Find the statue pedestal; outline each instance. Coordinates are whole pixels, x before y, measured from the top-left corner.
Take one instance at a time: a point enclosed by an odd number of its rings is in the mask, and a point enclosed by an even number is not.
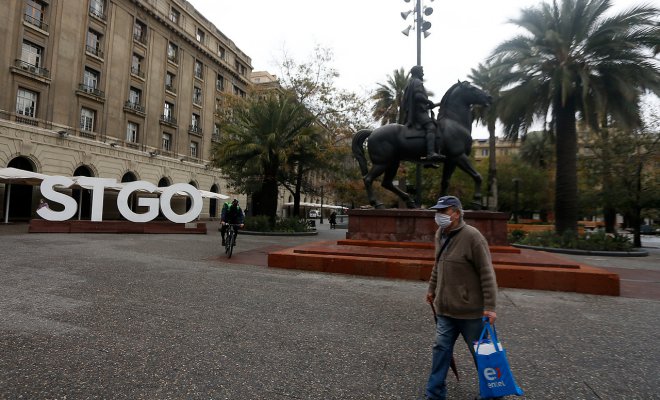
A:
[[[437,227],[435,223],[433,210],[403,210],[397,209],[371,210],[349,210],[347,239],[334,242],[317,242],[269,253],[268,258],[268,267],[402,279],[428,281],[434,264],[434,238]],[[548,253],[516,248],[507,245],[507,226],[508,214],[484,211],[465,211],[464,218],[467,223],[477,228],[486,238],[489,244],[498,285],[502,287],[564,291],[619,296],[619,275],[596,268],[579,264]]]
[[[369,209],[367,210],[348,210],[349,220],[347,239],[401,242],[423,242],[432,243],[438,228],[434,220],[435,210],[407,209]],[[485,211],[475,211],[465,210],[464,219],[466,223],[476,228],[484,235],[491,246],[507,245],[507,221],[509,217],[508,213]]]

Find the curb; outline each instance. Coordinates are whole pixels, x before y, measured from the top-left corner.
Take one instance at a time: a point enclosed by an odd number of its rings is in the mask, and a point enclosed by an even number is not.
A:
[[[241,230],[240,235],[268,236],[314,236],[318,235],[318,231],[304,232],[265,232],[251,231]]]
[[[628,252],[622,251],[596,251],[572,249],[552,248],[515,244],[511,245],[518,248],[556,253],[576,255],[593,255],[600,256],[623,257],[645,257],[649,255],[648,251],[644,250],[636,250]]]

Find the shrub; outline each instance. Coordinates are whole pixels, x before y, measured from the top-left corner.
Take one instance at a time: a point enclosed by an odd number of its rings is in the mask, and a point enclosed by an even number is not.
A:
[[[263,215],[257,215],[259,216],[246,217],[245,222],[245,230],[251,231],[262,232],[267,232],[272,231],[270,224],[270,217]]]
[[[292,218],[285,218],[283,219],[277,218],[274,226],[271,225],[270,218],[264,215],[258,215],[260,216],[247,217],[245,223],[245,230],[259,232],[306,232],[308,227],[306,222],[304,219]]]
[[[509,243],[517,243],[521,241],[527,234],[524,230],[516,229],[509,233],[508,238]]]
[[[530,233],[516,241],[511,241],[514,243],[541,247],[556,248],[573,249],[595,251],[629,251],[633,248],[631,240],[625,236],[616,234],[614,235],[608,234],[603,231],[592,232],[588,232],[582,235],[576,235],[570,231],[566,231],[562,235],[558,235],[554,232],[534,232]]]

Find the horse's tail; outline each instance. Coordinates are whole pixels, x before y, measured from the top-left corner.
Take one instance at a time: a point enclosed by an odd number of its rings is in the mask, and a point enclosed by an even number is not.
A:
[[[364,150],[363,145],[365,141],[370,135],[373,131],[369,129],[362,129],[355,134],[352,140],[352,151],[354,156],[358,162],[362,175],[363,176],[367,175],[368,171],[367,159],[366,159]]]

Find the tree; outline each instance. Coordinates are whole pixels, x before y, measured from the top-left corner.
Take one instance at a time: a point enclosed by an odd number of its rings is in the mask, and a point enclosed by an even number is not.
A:
[[[579,116],[592,126],[606,119],[616,120],[619,124],[631,127],[638,126],[640,121],[638,103],[642,90],[648,89],[660,94],[660,70],[651,50],[656,46],[660,37],[660,27],[657,23],[658,9],[650,6],[639,6],[610,17],[604,16],[611,6],[610,0],[560,0],[522,10],[521,16],[511,22],[528,31],[504,42],[495,49],[491,58],[494,68],[501,69],[505,90],[501,94],[500,116],[505,128],[507,137],[515,137],[526,132],[536,116],[545,119],[550,115],[556,140],[555,215],[557,232],[562,233],[568,230],[577,231],[577,143],[576,122]],[[598,112],[606,113],[607,117],[593,118]]]
[[[292,149],[298,149],[302,141],[313,131],[312,126],[315,119],[295,97],[292,93],[285,91],[266,91],[256,95],[252,94],[245,99],[230,95],[227,106],[228,110],[219,142],[214,145],[213,156],[213,163],[225,172],[231,185],[245,191],[250,187],[253,191],[252,206],[254,215],[267,215],[274,221],[277,212],[278,190],[278,177],[283,167],[292,156]]]
[[[307,187],[308,192],[319,191],[319,184],[323,185],[325,197],[337,197],[337,192],[329,192],[327,188],[334,188],[333,184],[326,184],[346,179],[346,171],[350,169],[351,161],[345,155],[350,153],[350,142],[354,132],[369,125],[370,121],[366,99],[353,92],[336,88],[334,81],[339,75],[332,65],[333,54],[331,50],[317,46],[307,62],[299,63],[284,53],[281,68],[281,83],[284,88],[292,92],[296,98],[315,119],[315,124],[324,136],[317,139],[314,146],[305,150],[305,164],[297,164],[298,167],[303,166],[306,171],[298,169],[298,176],[303,177],[305,172],[315,171],[328,180],[323,182],[314,182]],[[298,206],[294,200],[294,210]]]
[[[475,107],[475,112],[478,120],[487,127],[489,134],[489,164],[487,182],[487,192],[492,201],[489,201],[491,207],[497,209],[498,200],[497,185],[496,150],[496,140],[495,129],[498,116],[497,109],[499,102],[499,92],[501,89],[501,77],[497,76],[497,71],[489,64],[482,64],[480,63],[476,69],[472,69],[468,78],[476,85],[491,95],[493,99],[489,108]]]
[[[382,125],[393,123],[404,123],[400,119],[400,112],[403,93],[410,79],[410,75],[402,67],[393,71],[393,75],[388,75],[385,83],[379,83],[377,88],[370,99],[375,102],[372,107],[372,115],[375,120],[380,121]]]

